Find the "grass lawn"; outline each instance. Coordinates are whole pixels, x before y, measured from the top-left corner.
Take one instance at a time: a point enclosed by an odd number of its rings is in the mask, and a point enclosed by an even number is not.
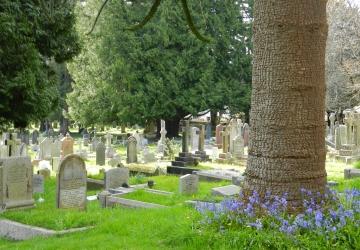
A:
[[[270,231],[259,231],[250,227],[243,230],[222,232],[217,229],[200,230],[198,226],[199,214],[193,209],[184,204],[185,200],[191,199],[210,200],[214,198],[209,196],[211,187],[229,184],[226,182],[200,182],[199,193],[193,196],[185,196],[178,194],[178,176],[161,176],[147,177],[135,176],[130,178],[130,184],[146,183],[150,179],[155,181],[154,189],[175,192],[173,196],[166,196],[138,191],[123,197],[166,205],[171,207],[163,209],[133,209],[125,208],[101,209],[97,201],[88,203],[87,211],[67,210],[60,210],[55,208],[55,179],[46,180],[44,203],[38,203],[35,209],[19,211],[10,211],[0,215],[0,218],[6,218],[28,224],[58,230],[87,226],[96,226],[88,231],[42,239],[38,238],[21,242],[16,242],[0,239],[0,249],[327,249],[331,248],[338,249],[347,249],[346,239],[341,239],[337,242],[328,242],[326,238],[310,234],[300,238],[292,238],[278,232]],[[360,179],[342,180],[341,175],[333,174],[330,179],[339,181],[338,190],[354,187],[360,188]],[[358,231],[360,230],[351,228],[349,230]]]

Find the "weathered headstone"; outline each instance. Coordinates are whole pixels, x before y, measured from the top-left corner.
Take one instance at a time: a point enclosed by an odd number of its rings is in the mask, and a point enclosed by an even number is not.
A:
[[[34,195],[36,193],[40,193],[40,194],[44,193],[44,177],[43,175],[35,174],[33,176],[33,191]]]
[[[244,145],[245,147],[248,146],[249,142],[249,135],[250,131],[249,126],[246,122],[243,126],[243,133]]]
[[[194,194],[198,192],[198,186],[199,178],[197,175],[191,174],[186,174],[188,175],[181,176],[179,179],[179,190],[180,194]]]
[[[51,159],[51,147],[52,143],[51,139],[46,137],[41,141],[40,142],[40,146],[39,159],[42,160],[47,159]]]
[[[164,156],[166,144],[165,143],[166,136],[167,132],[165,126],[166,128],[165,123],[165,121],[163,120],[161,120],[161,127],[160,134],[161,136],[159,142],[158,140],[157,148],[157,152],[163,154]]]
[[[330,122],[330,133],[329,137],[331,141],[333,141],[335,136],[335,113],[331,113],[329,118]]]
[[[223,137],[222,139],[221,133],[223,130],[223,126],[224,125],[220,124],[216,126],[216,146],[217,144],[218,148],[222,148],[222,143]]]
[[[74,150],[73,149],[74,144],[74,140],[70,135],[68,132],[65,137],[66,138],[63,138],[61,142],[62,142],[61,149],[62,152],[61,156],[64,157],[70,154],[73,154]]]
[[[105,165],[105,154],[106,148],[104,144],[105,143],[100,142],[97,144],[96,153],[96,165],[103,166]]]
[[[136,163],[137,161],[137,142],[135,137],[131,136],[128,138],[127,145],[127,163]]]
[[[52,170],[57,173],[58,171],[61,159],[60,157],[53,157],[51,161]]]
[[[149,149],[146,145],[146,147],[144,147],[143,152],[143,159],[144,163],[156,162],[154,161],[156,161],[155,154],[149,151]]]
[[[122,168],[117,168],[111,169],[105,172],[105,189],[107,190],[109,189],[122,187],[124,185],[128,186],[129,174],[129,170],[130,169],[121,167]]]
[[[81,157],[74,154],[70,154],[65,157],[60,164],[59,171],[57,175],[57,208],[73,208],[86,209],[86,202],[87,194],[86,196],[87,186],[87,174],[86,170],[85,163]]]
[[[195,127],[192,127],[191,130],[191,150],[194,151],[198,151],[199,149],[199,139],[200,133],[199,128]]]
[[[61,141],[60,141],[57,139],[55,139],[53,143],[51,145],[51,157],[60,157],[61,155],[61,148],[62,146]]]
[[[137,131],[136,131],[133,136],[136,140],[137,143],[136,144],[137,153],[140,152],[141,148],[141,140],[140,136]]]
[[[18,208],[22,208],[33,207],[34,201],[32,197],[33,193],[33,168],[29,157],[10,157],[6,158],[0,159],[0,207],[7,209]]]
[[[39,131],[38,130],[34,130],[32,133],[32,144],[38,144],[39,142],[38,143]]]

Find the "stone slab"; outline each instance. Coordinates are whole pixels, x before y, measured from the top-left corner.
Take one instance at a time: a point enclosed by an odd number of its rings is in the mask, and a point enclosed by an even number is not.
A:
[[[344,179],[359,178],[360,178],[360,169],[344,169]]]
[[[212,188],[212,195],[227,196],[232,196],[236,195],[240,193],[240,187],[235,185],[227,185],[229,186],[224,186],[220,187]]]
[[[235,177],[240,177],[242,174],[242,172],[235,170],[230,170],[219,169],[215,170],[202,170],[196,171],[196,174],[199,176],[200,180],[215,181],[225,180],[232,181],[232,178]]]
[[[0,237],[3,237],[12,240],[14,240],[18,241],[31,239],[35,237],[47,237],[55,235],[59,235],[86,230],[93,227],[87,227],[70,229],[68,230],[56,231],[38,227],[27,225],[9,220],[3,219],[4,220],[0,220]]]
[[[155,208],[167,208],[167,206],[162,205],[158,204],[145,202],[127,199],[113,196],[111,196],[106,199],[108,199],[106,203],[112,206],[116,204],[118,204],[125,207],[134,208],[144,208],[148,209]]]
[[[195,171],[199,171],[197,170],[199,169],[186,167],[172,166],[168,166],[167,169],[167,174],[183,175],[187,174],[191,174]]]
[[[152,193],[161,195],[170,196],[174,194],[175,193],[171,192],[160,190],[145,188],[144,190],[149,193]]]

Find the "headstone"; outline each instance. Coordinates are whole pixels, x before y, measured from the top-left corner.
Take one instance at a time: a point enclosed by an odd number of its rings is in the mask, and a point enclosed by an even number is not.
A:
[[[221,133],[223,130],[223,126],[224,125],[220,124],[216,126],[216,146],[217,144],[218,148],[222,148],[222,143],[223,137],[222,139]]]
[[[235,138],[238,134],[238,126],[237,121],[236,119],[232,119],[230,122],[229,127],[229,151],[232,153],[234,153],[234,140]]]
[[[39,142],[38,143],[39,131],[38,130],[34,130],[32,133],[32,144],[38,144]]]
[[[165,145],[165,142],[167,132],[165,127],[166,127],[165,121],[163,120],[161,120],[161,124],[160,137],[161,135],[159,142],[158,140],[157,148],[157,152],[162,154],[163,156],[165,152],[166,143]]]
[[[51,139],[46,137],[41,141],[40,142],[40,147],[39,158],[40,160],[51,159],[51,149],[52,143]]]
[[[105,189],[108,190],[114,188],[118,188],[123,186],[124,185],[128,186],[129,174],[129,170],[128,168],[124,168],[120,167],[122,168],[116,168],[108,170],[105,173]]]
[[[233,139],[233,153],[235,158],[240,159],[244,157],[244,141],[241,135],[241,134],[237,136]]]
[[[156,162],[154,161],[156,161],[155,154],[149,151],[149,149],[146,145],[146,147],[144,147],[143,154],[143,159],[144,163]]]
[[[65,138],[62,139],[62,145],[61,147],[62,155],[60,156],[64,157],[70,154],[73,154],[74,150],[73,149],[74,144],[74,140],[70,135],[68,132],[65,137]]]
[[[337,127],[335,129],[335,149],[338,150],[341,148],[341,138],[340,129],[341,128]]]
[[[249,143],[249,135],[250,131],[249,126],[246,122],[243,126],[243,132],[244,146],[247,147]]]
[[[330,133],[329,137],[332,142],[334,140],[335,132],[335,113],[331,113],[329,118],[330,122]]]
[[[35,174],[33,176],[33,191],[34,195],[36,193],[40,193],[40,194],[44,193],[44,177],[43,175]]]
[[[51,161],[52,170],[57,173],[58,171],[61,159],[60,157],[53,157]]]
[[[199,128],[195,127],[192,127],[191,130],[191,150],[194,151],[198,151],[199,149],[199,142],[200,132]]]
[[[348,144],[347,141],[347,134],[346,136],[347,130],[346,125],[339,125],[340,135],[340,137],[341,145]]]
[[[119,154],[115,154],[113,158],[112,158],[108,161],[108,165],[110,165],[112,167],[117,167],[120,163],[121,165],[121,159]]]
[[[137,142],[135,137],[134,136],[130,136],[128,139],[127,144],[127,163],[136,163],[137,161]]]
[[[33,193],[33,166],[32,168],[30,157],[9,157],[0,159],[0,207],[3,207],[7,209],[33,207],[34,201],[32,197]]]
[[[113,135],[109,133],[108,132],[105,136],[106,142],[106,147],[111,147]]]
[[[137,153],[140,152],[141,148],[141,140],[140,136],[137,131],[136,131],[133,136],[136,140],[137,143],[136,144]]]
[[[92,140],[92,148],[91,146],[92,150],[92,151],[96,151],[97,145],[100,141],[95,135]]]
[[[211,139],[212,136],[211,123],[207,123],[209,124],[206,124],[206,138],[207,140]]]
[[[30,144],[30,140],[29,136],[30,138],[29,132],[30,131],[26,130],[24,131],[20,134],[20,136],[21,142],[27,144],[25,145],[29,145]]]
[[[179,180],[179,190],[180,194],[194,194],[198,192],[198,186],[199,178],[197,175],[191,174],[186,174],[188,175],[181,176]]]
[[[97,144],[96,153],[96,165],[100,166],[104,166],[105,164],[105,154],[106,148],[104,144],[105,143],[100,142]]]
[[[22,157],[27,156],[28,156],[28,152],[26,151],[28,151],[27,144],[25,143],[21,143],[19,150],[19,156],[24,156]]]
[[[59,171],[57,175],[57,208],[73,208],[86,209],[87,175],[85,164],[82,158],[74,154],[70,154],[65,157],[60,164]]]
[[[61,148],[62,146],[61,141],[60,141],[57,139],[55,139],[53,143],[51,145],[51,157],[60,157],[61,155]]]

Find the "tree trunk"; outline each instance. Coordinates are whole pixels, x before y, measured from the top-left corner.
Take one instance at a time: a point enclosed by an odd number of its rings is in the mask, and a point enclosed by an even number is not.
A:
[[[324,125],[325,97],[325,48],[327,35],[326,0],[256,0],[254,7],[254,46],[252,92],[250,120],[251,129],[250,134],[249,156],[245,173],[244,190],[247,194],[256,189],[261,195],[270,190],[272,194],[279,194],[288,193],[288,200],[296,206],[300,206],[300,189],[304,188],[313,191],[324,191],[326,183]]]
[[[211,122],[212,136],[216,135],[215,134],[215,132],[216,126],[217,126],[219,122],[218,119],[217,112],[218,111],[214,110],[209,111],[212,113],[210,113],[211,117]]]

